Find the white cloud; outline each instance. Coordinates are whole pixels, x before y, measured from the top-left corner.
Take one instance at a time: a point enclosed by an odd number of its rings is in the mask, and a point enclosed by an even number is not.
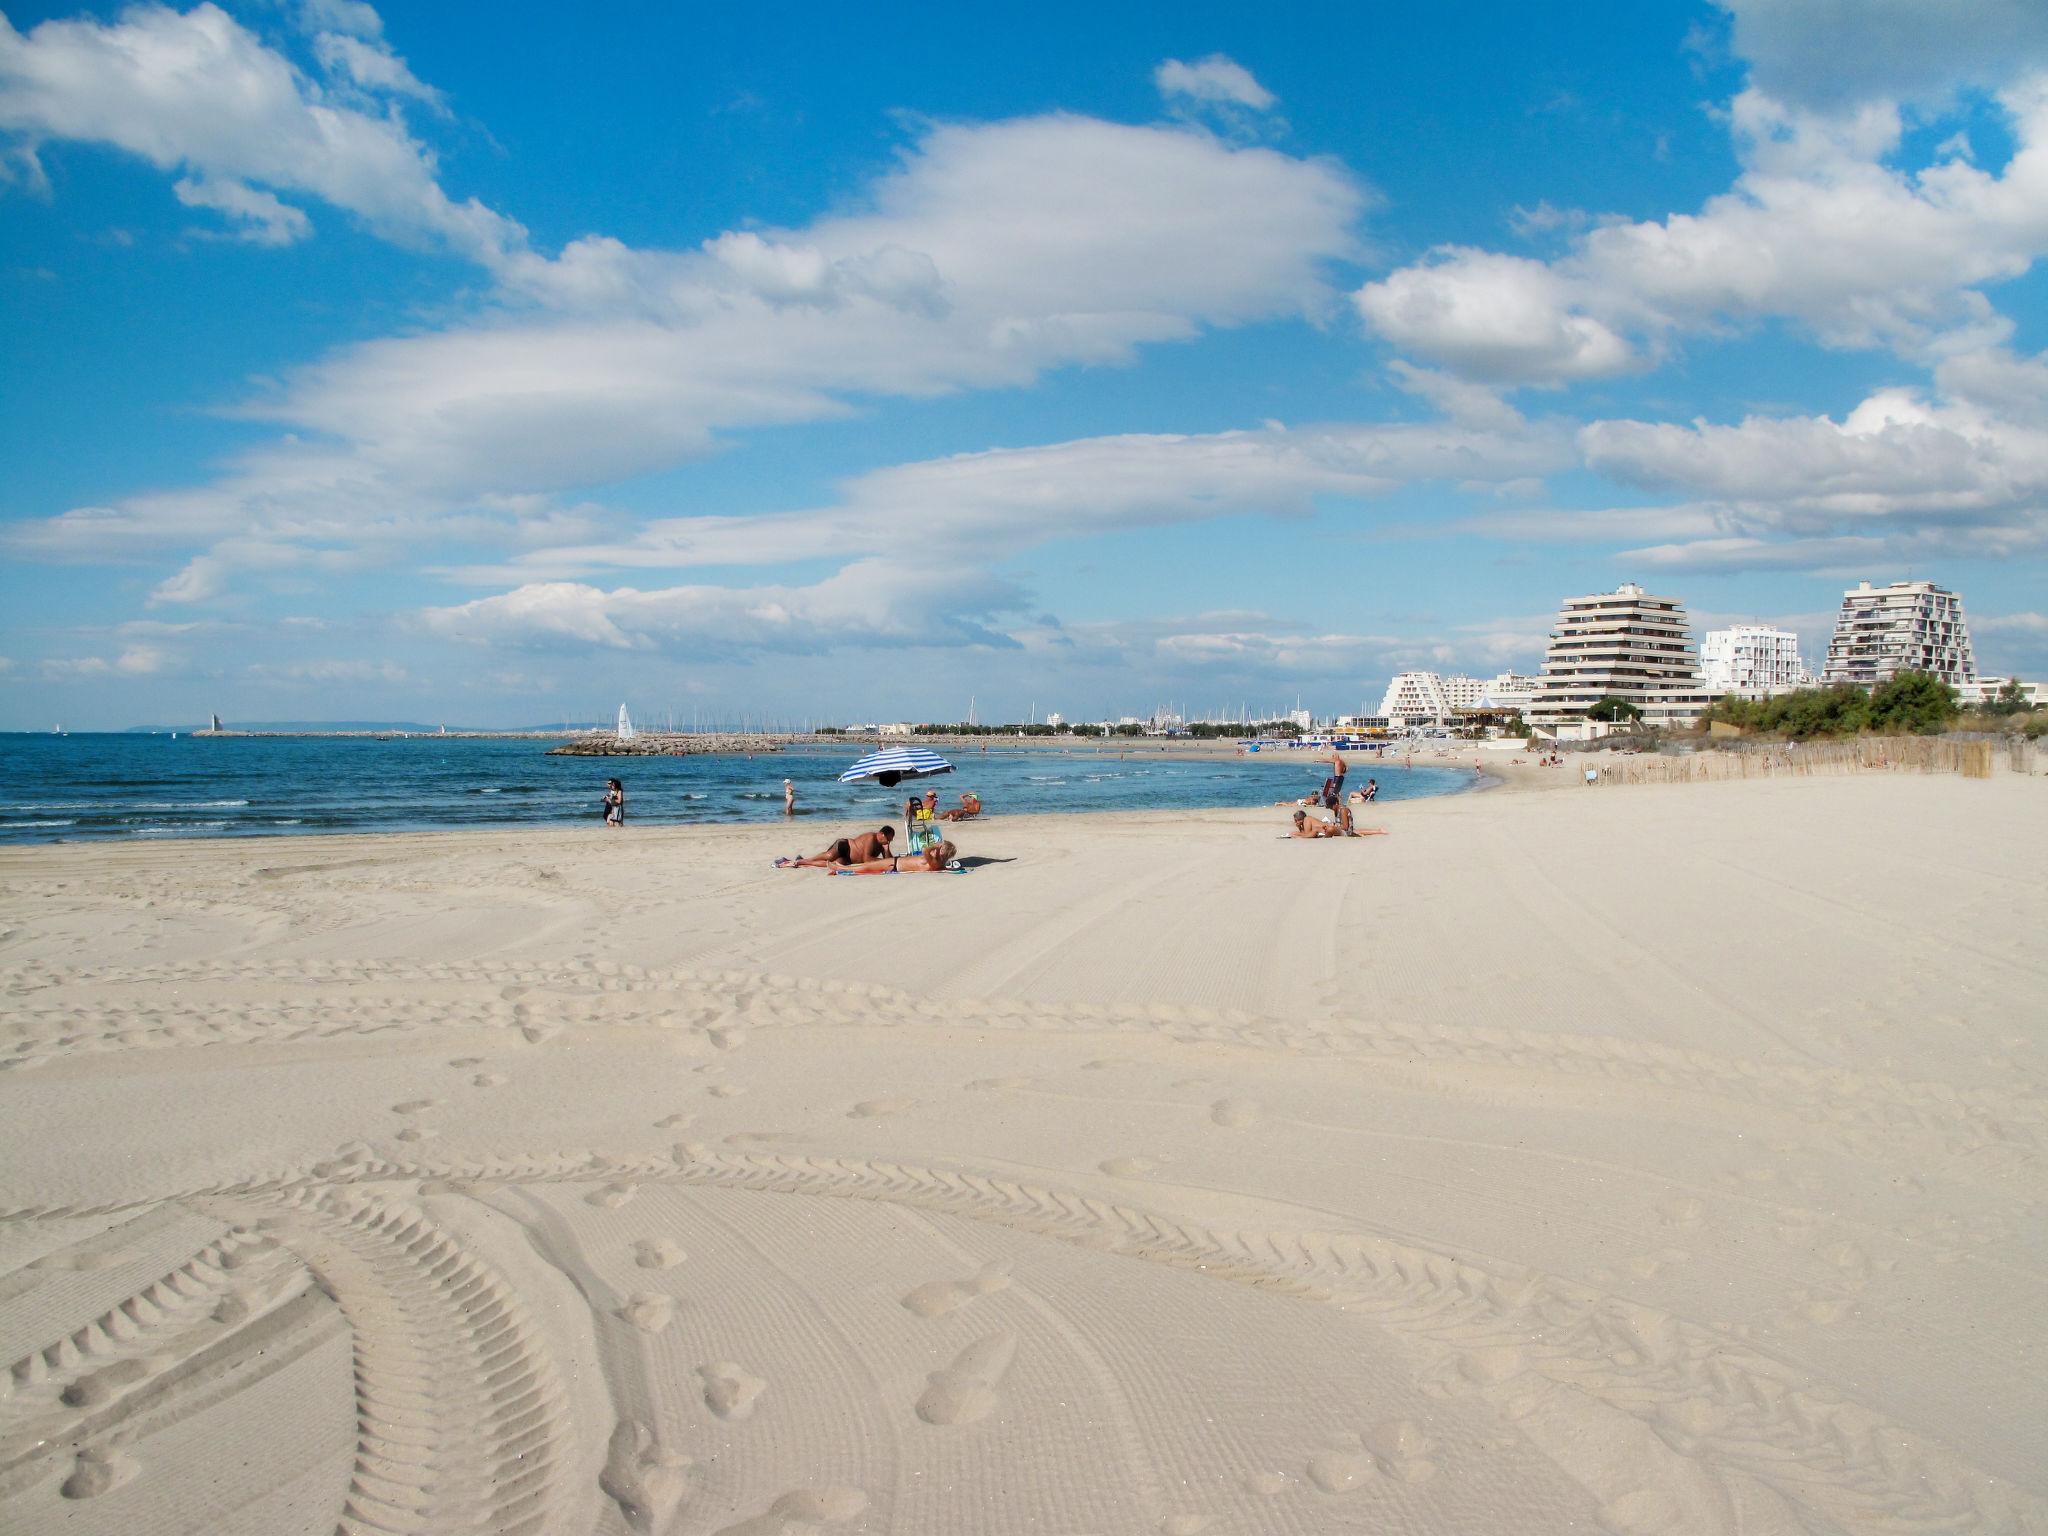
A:
[[[173,187],[176,198],[186,206],[213,209],[240,223],[239,238],[261,245],[284,246],[305,238],[311,233],[311,222],[302,210],[285,205],[275,195],[236,181],[199,181],[189,177],[178,180]]]
[[[2010,633],[2048,636],[2048,613],[2030,611],[2006,615],[1972,617],[1970,621],[1972,629],[1993,633]]]
[[[1203,103],[1227,103],[1261,112],[1267,111],[1276,104],[1277,98],[1259,83],[1250,72],[1225,55],[1215,54],[1191,64],[1173,58],[1165,60],[1154,71],[1154,84],[1163,97],[1184,96]]]
[[[1405,268],[1363,288],[1354,297],[1359,311],[1374,330],[1397,347],[1424,355],[1467,377],[1508,384],[1551,383],[1620,373],[1635,361],[1631,347],[1604,322],[1574,310],[1574,286],[1544,262],[1455,246],[1436,253],[1426,263]]]
[[[1733,17],[1733,49],[1750,63],[1756,84],[1783,99],[1827,106],[1875,98],[1937,100],[1963,84],[1996,86],[2010,79],[2023,62],[2048,55],[2048,9],[2034,0],[1971,0],[1963,5],[1917,0],[1717,0]]]
[[[200,561],[226,559],[218,544],[392,543],[463,522],[506,543],[516,522],[557,516],[553,494],[669,467],[711,450],[720,432],[847,414],[868,396],[918,396],[1027,383],[1054,367],[1126,361],[1141,344],[1189,339],[1204,329],[1315,309],[1329,301],[1324,264],[1353,252],[1362,192],[1340,169],[1187,131],[1059,116],[929,129],[857,209],[796,229],[735,231],[688,252],[638,252],[604,239],[578,242],[553,263],[526,254],[507,266],[508,279],[548,307],[349,349],[301,372],[245,413],[294,429],[295,437],[245,454],[213,485],[84,508],[16,530],[15,548],[54,557],[196,547]],[[219,592],[222,566],[202,564],[172,579],[158,599]]]
[[[343,77],[364,90],[415,99],[445,116],[449,110],[441,93],[418,79],[406,63],[382,43],[341,32],[322,32],[314,38],[314,54],[329,75]]]
[[[1980,289],[2024,274],[2048,247],[2048,73],[2012,83],[1999,99],[2017,146],[2002,171],[1985,171],[1961,159],[1945,159],[1915,172],[1894,165],[1903,125],[1894,105],[1873,102],[1831,116],[1798,109],[1751,89],[1736,98],[1728,116],[1743,171],[1731,191],[1709,199],[1699,212],[1653,221],[1605,220],[1576,237],[1564,257],[1549,263],[1462,247],[1445,249],[1361,289],[1354,298],[1368,324],[1391,344],[1478,379],[1514,384],[1554,383],[1618,373],[1659,352],[1673,338],[1783,316],[1831,347],[1884,347],[1927,358],[1980,349],[2009,331]]]
[[[602,569],[771,565],[801,557],[834,559],[881,553],[990,561],[1056,539],[1239,515],[1304,515],[1318,496],[1367,497],[1415,482],[1513,481],[1567,467],[1573,460],[1568,427],[1526,422],[1510,410],[1486,427],[1445,423],[1321,426],[1291,431],[1281,426],[1204,435],[1127,435],[953,456],[877,470],[848,481],[836,505],[779,514],[669,518],[648,523],[628,541],[538,548],[502,565],[466,573],[472,580],[584,575]]]
[[[130,677],[151,676],[163,671],[173,658],[161,648],[149,645],[133,645],[125,648],[112,658],[97,656],[47,659],[41,665],[42,674],[51,679],[76,679],[119,676]]]
[[[855,562],[812,585],[684,586],[655,590],[598,587],[574,582],[533,582],[506,593],[450,607],[427,609],[418,618],[427,631],[446,638],[499,645],[644,650],[699,659],[767,651],[799,654],[887,646],[1012,646],[1015,642],[989,624],[993,616],[1020,609],[1023,597],[1012,585],[970,567],[873,559]]]
[[[133,7],[114,22],[47,20],[23,35],[0,17],[0,128],[28,147],[49,139],[101,143],[129,152],[166,171],[182,171],[193,200],[248,218],[253,200],[283,192],[312,196],[359,216],[388,237],[435,241],[485,265],[499,266],[525,247],[525,231],[474,200],[455,204],[441,189],[432,155],[374,100],[366,111],[338,103],[278,53],[211,2],[183,14],[155,5]],[[292,227],[290,212],[279,205],[258,226],[281,232]],[[394,59],[380,90],[402,89],[410,74]],[[337,57],[366,59],[374,45],[343,42]]]

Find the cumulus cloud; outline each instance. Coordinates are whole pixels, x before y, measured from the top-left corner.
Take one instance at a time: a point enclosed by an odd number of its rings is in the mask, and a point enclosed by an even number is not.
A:
[[[191,205],[217,208],[265,233],[272,244],[304,234],[304,214],[280,204],[279,192],[313,197],[361,217],[386,236],[436,243],[495,268],[525,247],[524,229],[473,199],[457,204],[440,187],[433,156],[381,102],[393,93],[420,97],[424,89],[382,45],[336,32],[328,50],[357,87],[386,93],[356,106],[337,101],[283,56],[210,2],[184,13],[156,5],[134,7],[110,24],[87,19],[45,21],[23,34],[0,16],[0,129],[20,146],[62,140],[109,145],[181,176],[180,196]]]
[[[2017,146],[2007,165],[1995,172],[1952,158],[1910,171],[1894,163],[1902,138],[1902,117],[1894,104],[1876,101],[1830,115],[1800,108],[1753,89],[1736,97],[1728,116],[1742,170],[1735,185],[1694,213],[1647,221],[1600,220],[1574,238],[1566,255],[1549,263],[1461,246],[1445,248],[1360,289],[1353,299],[1368,326],[1393,345],[1475,379],[1512,384],[1558,383],[1619,373],[1657,355],[1672,339],[1782,316],[1831,347],[1888,349],[1932,359],[2001,341],[2009,329],[1980,290],[2025,273],[2048,247],[2048,73],[2015,80],[1998,99]]]
[[[346,79],[364,91],[404,97],[421,102],[444,116],[449,111],[442,93],[418,79],[406,63],[382,43],[341,32],[322,32],[314,38],[314,54],[329,75]]]
[[[128,646],[111,658],[99,656],[47,659],[42,664],[41,669],[46,678],[66,680],[100,677],[138,677],[154,675],[163,671],[173,658],[162,648],[144,644]]]
[[[1268,111],[1278,100],[1247,70],[1223,54],[1215,54],[1193,63],[1168,58],[1156,67],[1153,78],[1158,91],[1165,97],[1185,97],[1202,103],[1226,103],[1260,112]]]
[[[848,414],[862,399],[1025,384],[1062,365],[1124,362],[1143,344],[1189,340],[1203,329],[1314,309],[1328,299],[1325,264],[1352,252],[1363,194],[1339,169],[1190,132],[1060,116],[929,128],[857,209],[798,228],[734,231],[687,252],[639,252],[606,240],[578,242],[554,262],[526,255],[508,265],[506,280],[541,308],[351,348],[299,373],[244,413],[292,429],[295,437],[246,453],[214,484],[74,510],[17,532],[16,549],[55,557],[196,546],[199,563],[159,590],[159,601],[219,594],[226,558],[215,540],[263,545],[406,540],[453,523],[555,517],[554,495],[665,468],[710,451],[721,432]]]

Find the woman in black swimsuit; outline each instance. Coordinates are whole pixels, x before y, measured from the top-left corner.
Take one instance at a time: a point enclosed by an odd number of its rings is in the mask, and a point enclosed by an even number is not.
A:
[[[603,821],[606,826],[617,828],[623,826],[625,811],[625,798],[622,783],[617,777],[607,780],[607,786],[603,800]]]

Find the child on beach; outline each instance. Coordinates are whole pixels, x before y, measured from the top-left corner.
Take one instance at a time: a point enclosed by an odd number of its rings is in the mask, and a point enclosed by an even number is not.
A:
[[[603,823],[608,827],[619,828],[623,826],[625,811],[625,797],[621,780],[617,778],[609,778],[603,799]]]

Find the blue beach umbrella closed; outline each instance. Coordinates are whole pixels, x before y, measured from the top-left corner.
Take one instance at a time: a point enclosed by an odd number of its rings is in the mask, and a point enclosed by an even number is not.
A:
[[[841,783],[873,778],[886,787],[892,787],[904,779],[926,777],[953,771],[952,765],[940,755],[927,749],[914,747],[887,748],[862,758],[839,776]]]

